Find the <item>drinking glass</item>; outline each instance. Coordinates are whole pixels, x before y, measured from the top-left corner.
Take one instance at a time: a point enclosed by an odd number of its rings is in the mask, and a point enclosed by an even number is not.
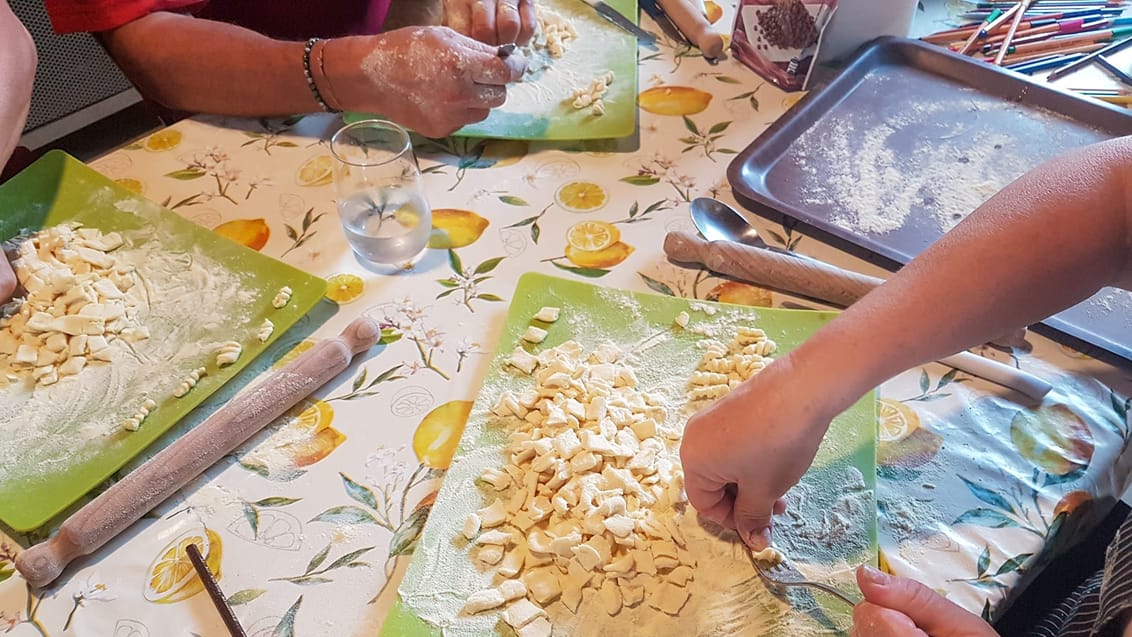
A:
[[[398,264],[411,261],[427,247],[431,229],[431,209],[424,195],[421,176],[408,133],[404,128],[390,121],[374,119],[356,122],[342,128],[331,138],[331,151],[336,160],[335,171],[339,214],[346,238],[357,255],[366,261],[382,264]]]

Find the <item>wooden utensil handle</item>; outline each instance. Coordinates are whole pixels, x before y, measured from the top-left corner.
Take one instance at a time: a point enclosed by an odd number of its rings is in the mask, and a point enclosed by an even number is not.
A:
[[[380,336],[380,326],[371,319],[361,318],[350,323],[338,337],[322,340],[282,369],[272,374],[248,392],[233,399],[203,422],[161,451],[64,521],[57,534],[44,543],[32,547],[17,556],[16,567],[32,586],[41,587],[53,581],[71,560],[96,550],[294,405],[346,369],[354,356],[371,348]]]
[[[682,33],[699,48],[706,58],[713,59],[721,57],[723,53],[723,39],[721,34],[714,30],[701,11],[691,3],[684,0],[656,0],[663,10]]]
[[[706,242],[691,234],[682,232],[671,232],[665,238],[664,249],[667,256],[676,261],[699,263],[716,272],[761,285],[809,297],[842,307],[847,307],[883,282],[881,279],[845,270],[819,261],[797,258],[754,247],[727,241]]]

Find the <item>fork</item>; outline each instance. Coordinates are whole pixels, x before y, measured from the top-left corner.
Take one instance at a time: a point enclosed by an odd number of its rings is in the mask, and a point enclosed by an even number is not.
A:
[[[851,606],[855,606],[860,600],[856,600],[833,587],[823,583],[805,579],[805,577],[783,557],[783,561],[770,567],[755,558],[750,548],[744,544],[749,559],[755,568],[758,574],[768,586],[785,587],[809,587],[823,591],[837,598]]]

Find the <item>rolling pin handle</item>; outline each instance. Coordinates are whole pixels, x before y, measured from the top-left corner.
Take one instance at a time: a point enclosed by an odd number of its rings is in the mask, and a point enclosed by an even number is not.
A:
[[[55,580],[72,560],[82,555],[83,551],[71,541],[66,531],[62,529],[59,533],[45,542],[30,547],[16,556],[15,563],[16,568],[32,587],[39,588],[45,586]]]

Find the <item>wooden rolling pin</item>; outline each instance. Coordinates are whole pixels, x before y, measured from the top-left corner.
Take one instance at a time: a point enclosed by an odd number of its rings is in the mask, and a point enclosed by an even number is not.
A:
[[[338,337],[322,340],[286,366],[272,374],[250,391],[233,399],[203,422],[154,456],[65,520],[56,534],[45,542],[31,547],[17,556],[16,567],[31,585],[41,587],[51,583],[73,559],[95,551],[275,419],[347,368],[354,356],[371,348],[380,337],[380,326],[369,318],[360,318],[350,323]]]
[[[730,241],[704,241],[688,232],[669,232],[664,241],[665,254],[672,260],[688,263],[700,263],[711,270],[762,286],[771,287],[843,307],[847,307],[884,282],[882,279],[846,270],[816,260],[799,258]]]
[[[656,0],[662,9],[676,26],[685,36],[689,40],[699,48],[706,59],[717,59],[723,56],[723,36],[715,30],[708,21],[701,8],[689,0]]]
[[[669,232],[664,241],[664,251],[672,261],[701,264],[715,272],[763,286],[770,287],[847,307],[884,281],[813,260],[803,259],[729,241],[705,241],[686,232]],[[938,361],[967,373],[1018,391],[1038,402],[1053,388],[1049,383],[1027,372],[968,352],[961,352]]]

